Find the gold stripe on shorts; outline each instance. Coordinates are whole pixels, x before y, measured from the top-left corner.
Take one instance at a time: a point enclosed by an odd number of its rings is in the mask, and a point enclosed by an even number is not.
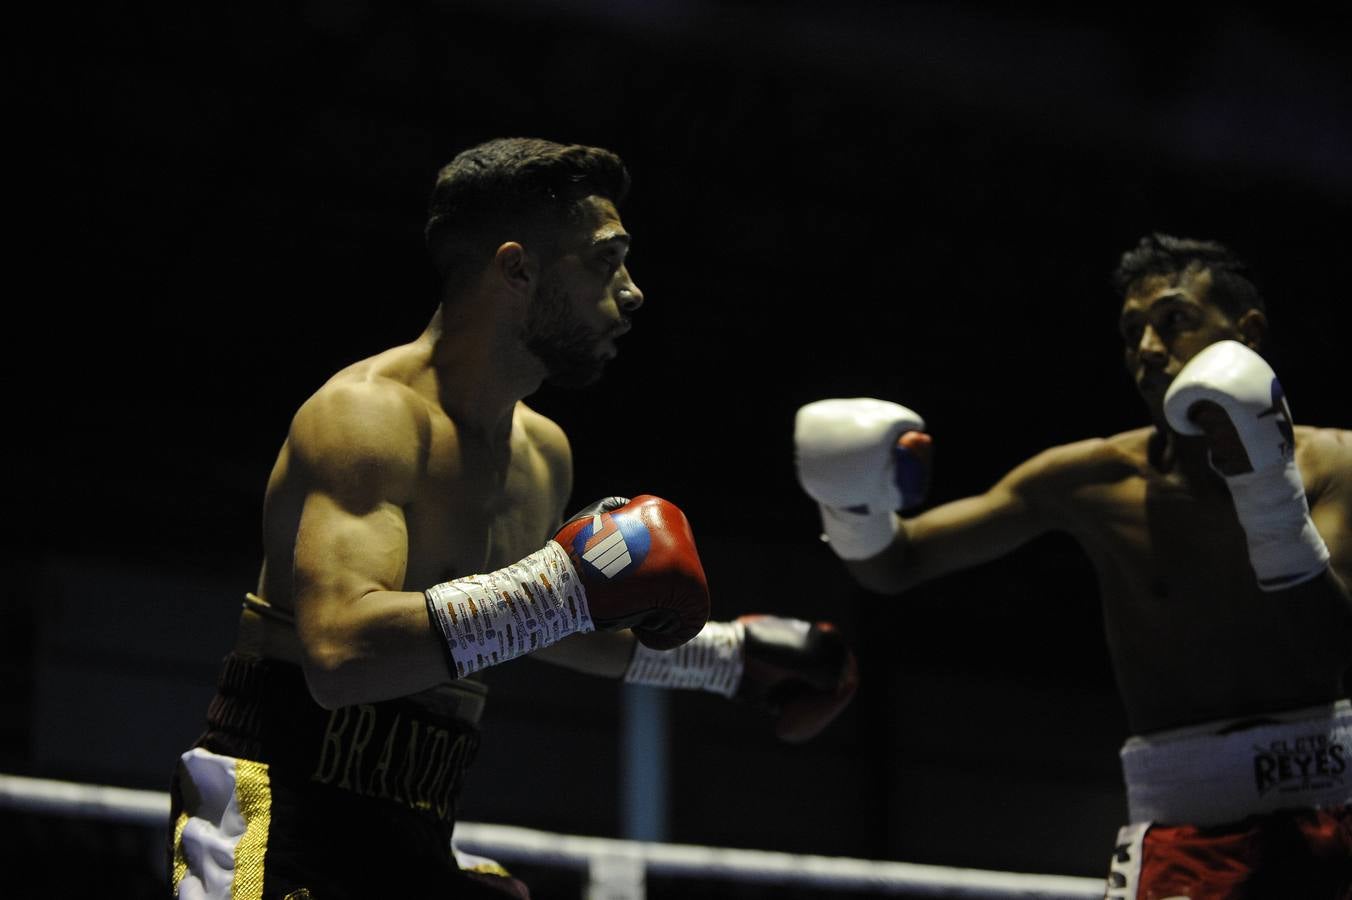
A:
[[[182,833],[190,818],[188,812],[184,811],[178,816],[174,829],[174,849],[172,869],[172,887],[176,897],[179,886],[187,871],[187,863],[182,840]]]
[[[270,826],[271,796],[268,766],[263,763],[241,759],[236,761],[236,803],[245,822],[245,831],[235,849],[235,875],[232,886],[232,900],[261,900],[264,884],[264,859]]]

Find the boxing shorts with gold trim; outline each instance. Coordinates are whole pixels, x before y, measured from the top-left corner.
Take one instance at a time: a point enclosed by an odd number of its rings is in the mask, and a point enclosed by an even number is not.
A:
[[[312,700],[299,666],[231,654],[225,661],[203,736],[181,758],[172,783],[170,876],[175,896],[188,900],[223,898],[314,900],[392,896],[485,897],[528,896],[524,885],[486,865],[473,872],[460,869],[451,848],[456,803],[464,774],[479,746],[477,723],[483,705],[484,687],[472,681],[409,699],[325,710]]]

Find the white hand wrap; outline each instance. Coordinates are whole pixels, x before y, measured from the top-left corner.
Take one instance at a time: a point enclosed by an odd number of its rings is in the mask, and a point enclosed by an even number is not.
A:
[[[1223,341],[1208,346],[1185,365],[1166,392],[1164,408],[1169,425],[1182,435],[1199,436],[1205,433],[1189,416],[1196,403],[1206,401],[1219,405],[1235,427],[1253,471],[1225,476],[1239,520],[1245,531],[1251,563],[1263,591],[1281,590],[1320,576],[1329,564],[1329,551],[1311,520],[1303,483],[1295,459],[1294,436],[1289,409],[1275,373],[1259,355],[1237,341]]]
[[[459,678],[554,643],[570,634],[594,631],[583,587],[565,551],[551,540],[542,549],[505,568],[483,575],[469,576],[434,586],[425,592],[429,606],[447,644]]]
[[[1303,483],[1294,462],[1279,469],[1259,471],[1226,478],[1238,517],[1245,531],[1251,564],[1258,578],[1258,586],[1265,591],[1281,590],[1316,578],[1328,568],[1330,552],[1310,517]]]
[[[624,682],[678,689],[701,689],[731,698],[740,686],[744,665],[745,628],[741,622],[726,623],[709,621],[695,638],[672,650],[658,651],[636,643],[634,655],[624,675]]]
[[[875,556],[892,544],[898,526],[893,511],[915,504],[920,498],[904,491],[898,470],[898,439],[908,431],[923,431],[925,423],[917,413],[895,403],[868,398],[822,400],[803,406],[796,415],[794,435],[798,478],[806,493],[819,502],[825,536],[836,555],[851,561]]]
[[[840,558],[847,560],[859,560],[868,559],[886,550],[895,538],[898,525],[895,514],[890,511],[862,513],[819,504],[823,531],[822,538]]]

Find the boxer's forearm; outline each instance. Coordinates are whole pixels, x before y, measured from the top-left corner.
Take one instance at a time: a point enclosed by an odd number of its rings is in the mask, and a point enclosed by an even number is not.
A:
[[[892,543],[880,553],[868,559],[842,561],[853,580],[863,588],[879,594],[899,594],[918,581],[917,572],[909,565],[908,538],[904,523],[898,520]]]
[[[625,672],[633,655],[636,641],[631,631],[627,629],[614,632],[595,632],[573,635],[557,643],[543,648],[532,654],[531,658],[586,674],[609,678],[620,678]]]
[[[450,681],[445,652],[428,619],[425,596],[422,592],[374,591],[345,603],[327,605],[321,615],[301,613],[297,623],[307,684],[316,702],[329,709],[365,702],[378,702],[419,692]]]
[[[1028,498],[1030,473],[1041,470],[1041,457],[1024,464],[986,493],[945,503],[914,517],[895,517],[894,539],[884,551],[868,559],[844,561],[849,572],[862,587],[881,593],[896,594],[924,582],[993,561],[1050,529],[1050,522]]]

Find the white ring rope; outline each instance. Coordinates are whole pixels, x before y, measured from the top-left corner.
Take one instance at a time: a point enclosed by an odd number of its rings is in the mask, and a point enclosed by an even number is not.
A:
[[[76,818],[85,818],[167,828],[171,803],[167,793],[74,783],[0,774],[0,806],[26,811]]]
[[[504,860],[578,866],[602,857],[637,858],[651,874],[704,877],[732,881],[764,882],[886,892],[904,892],[914,896],[966,898],[992,897],[1103,900],[1105,880],[1089,878],[1011,873],[916,864],[700,846],[636,842],[613,839],[560,835],[509,826],[479,823],[459,823],[456,828],[456,846]]]
[[[907,863],[699,846],[654,843],[557,834],[504,825],[462,822],[456,824],[455,843],[460,849],[506,861],[592,869],[616,862],[657,875],[862,890],[922,897],[1046,900],[1102,900],[1105,882],[1101,879],[988,871]],[[168,828],[169,800],[167,793],[56,781],[0,774],[0,806],[23,811]]]

